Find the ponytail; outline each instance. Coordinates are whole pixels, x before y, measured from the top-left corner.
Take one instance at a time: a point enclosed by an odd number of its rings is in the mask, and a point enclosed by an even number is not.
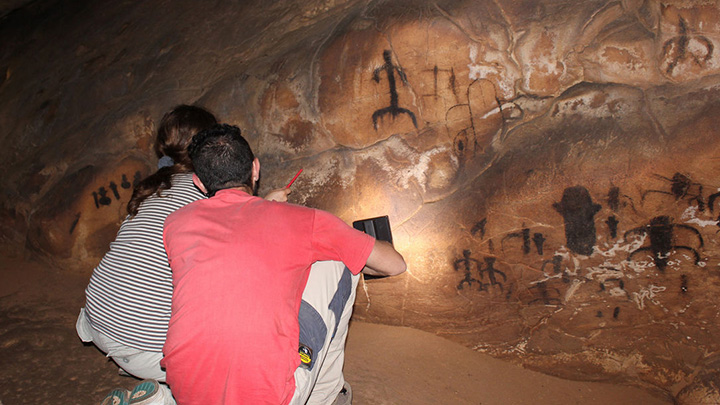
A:
[[[127,205],[128,214],[132,216],[136,215],[143,201],[147,198],[172,186],[172,175],[182,173],[189,173],[193,171],[192,163],[187,151],[187,147],[195,134],[217,123],[216,119],[211,113],[200,107],[184,105],[180,105],[163,116],[159,127],[154,149],[158,158],[162,160],[172,160],[173,164],[168,166],[164,164],[156,172],[139,182],[134,189],[133,194]]]

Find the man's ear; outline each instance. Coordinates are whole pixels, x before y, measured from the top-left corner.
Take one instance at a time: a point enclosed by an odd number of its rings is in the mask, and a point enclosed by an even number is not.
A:
[[[259,180],[260,172],[260,163],[257,157],[253,159],[252,168],[252,179],[253,183],[257,182]]]
[[[203,194],[207,194],[207,189],[199,178],[194,172],[192,176],[193,182],[200,190]]]

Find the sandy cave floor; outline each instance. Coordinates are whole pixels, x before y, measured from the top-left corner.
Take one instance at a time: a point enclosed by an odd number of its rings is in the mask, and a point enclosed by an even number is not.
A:
[[[673,401],[657,392],[648,392],[638,388],[600,383],[569,381],[541,374],[479,353],[429,333],[408,328],[352,322],[346,354],[345,376],[352,386],[354,394],[354,404],[579,404],[669,404]],[[0,257],[0,405],[31,404],[96,404],[115,386],[131,388],[138,381],[117,375],[117,367],[92,346],[83,346],[75,332],[74,325],[78,312],[84,301],[83,291],[90,275],[64,274],[34,262]]]

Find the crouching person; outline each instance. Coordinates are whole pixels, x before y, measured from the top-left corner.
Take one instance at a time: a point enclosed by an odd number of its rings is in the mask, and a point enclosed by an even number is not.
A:
[[[164,241],[173,276],[172,310],[162,364],[166,367],[167,380],[179,404],[276,404],[329,403],[343,397],[342,355],[357,277],[361,271],[375,275],[398,275],[406,270],[404,259],[389,243],[379,241],[354,229],[335,216],[326,212],[285,203],[266,201],[253,196],[260,173],[260,164],[236,126],[217,125],[196,135],[189,148],[199,186],[210,198],[192,203],[171,214],[165,222]]]

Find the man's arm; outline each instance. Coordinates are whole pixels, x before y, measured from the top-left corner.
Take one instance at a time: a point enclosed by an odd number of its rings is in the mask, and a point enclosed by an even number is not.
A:
[[[365,267],[362,272],[369,275],[386,276],[394,276],[403,273],[406,269],[406,264],[401,254],[397,252],[391,244],[384,241],[376,240],[373,248],[369,256]]]

